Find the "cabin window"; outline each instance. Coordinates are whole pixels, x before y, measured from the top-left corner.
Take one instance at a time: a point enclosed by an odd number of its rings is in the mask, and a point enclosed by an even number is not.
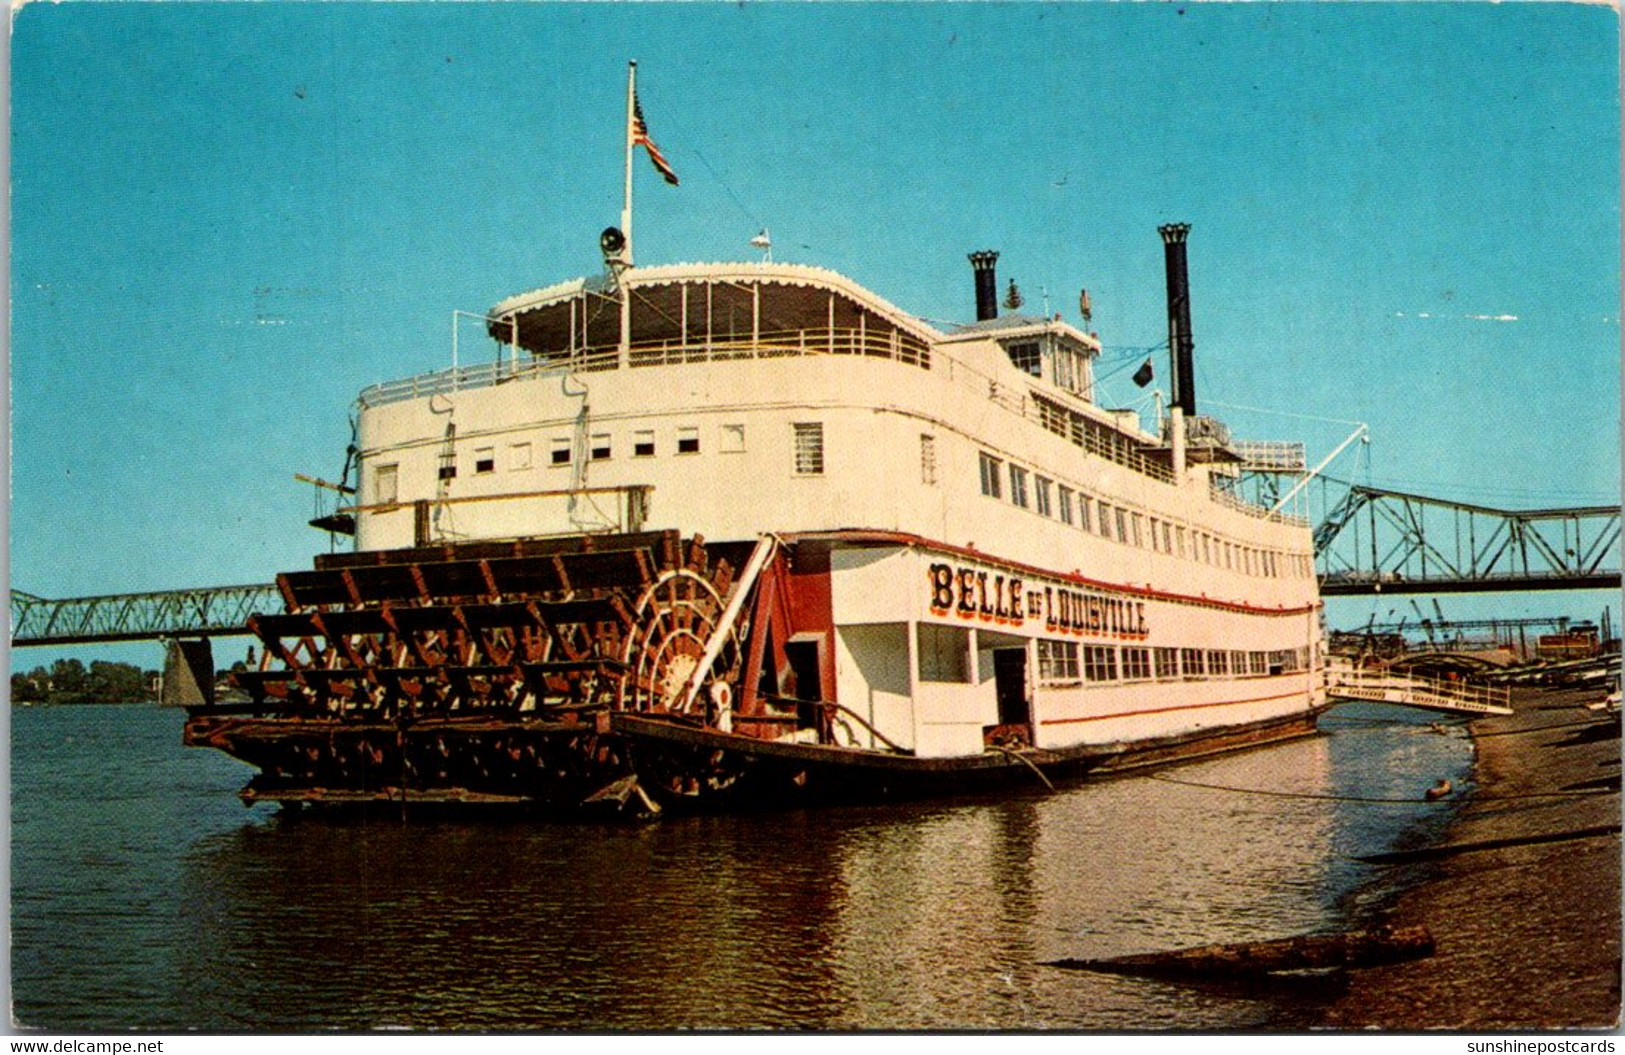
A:
[[[441,454],[437,473],[438,479],[442,481],[448,481],[455,478],[457,474],[455,452],[448,450]]]
[[[1010,482],[1011,488],[1010,501],[1014,504],[1024,508],[1028,507],[1028,474],[1026,470],[1012,464],[1010,468]]]
[[[1035,488],[1036,510],[1040,515],[1048,517],[1053,515],[1052,506],[1052,481],[1042,476],[1035,476]]]
[[[398,501],[398,463],[377,466],[373,475],[374,489],[373,500],[376,504],[391,505]]]
[[[1162,546],[1163,552],[1173,554],[1172,535],[1172,526],[1165,520],[1162,524]]]
[[[1201,649],[1183,648],[1180,651],[1180,663],[1184,680],[1200,679],[1205,676],[1205,654]]]
[[[1138,513],[1131,514],[1132,543],[1138,547],[1143,547],[1142,526],[1144,521],[1144,517]]]
[[[634,433],[634,442],[633,451],[634,457],[653,457],[655,453],[655,439],[653,430],[639,430]]]
[[[1053,380],[1056,385],[1070,391],[1075,391],[1077,386],[1074,359],[1075,353],[1063,348],[1058,347],[1052,352],[1053,374]]]
[[[969,648],[969,630],[959,627],[922,623],[917,625],[917,645],[919,677],[922,682],[968,683],[970,679]]]
[[[494,472],[495,466],[494,448],[489,447],[475,448],[475,474],[486,474]]]
[[[1075,642],[1040,639],[1037,643],[1037,650],[1040,681],[1046,683],[1077,682],[1080,677],[1078,646]]]
[[[1149,680],[1151,676],[1149,649],[1142,647],[1124,647],[1122,651],[1123,669],[1123,680]]]
[[[1225,676],[1228,672],[1228,653],[1222,650],[1211,650],[1207,653],[1208,673],[1213,676]]]
[[[1128,514],[1126,510],[1122,508],[1115,509],[1116,533],[1116,538],[1121,542],[1128,543],[1130,540],[1127,529],[1128,521]]]
[[[1186,557],[1186,528],[1180,525],[1176,530],[1177,548],[1178,556],[1182,558]]]
[[[793,427],[794,433],[794,459],[795,471],[797,475],[823,475],[825,466],[822,423],[794,423]]]
[[[1112,538],[1113,507],[1100,500],[1097,504],[1097,517],[1098,529],[1101,536],[1108,539]]]
[[[531,469],[532,465],[532,446],[529,442],[510,444],[508,448],[509,452],[507,459],[511,471]]]
[[[937,481],[937,469],[934,436],[930,434],[920,434],[920,454],[921,476],[922,483],[926,485],[935,485]]]
[[[1082,393],[1085,387],[1085,380],[1087,376],[1084,355],[1075,349],[1059,345],[1052,353],[1052,361],[1054,365],[1054,381],[1059,387],[1075,393]]]
[[[1152,650],[1153,654],[1155,677],[1159,680],[1170,680],[1177,679],[1179,675],[1178,660],[1178,653],[1176,649],[1171,647],[1157,647]]]
[[[697,427],[683,427],[678,429],[677,444],[677,454],[689,454],[700,453],[700,442],[699,431]]]
[[[604,433],[591,435],[589,445],[589,453],[591,460],[596,461],[610,460],[613,452],[613,444],[611,434]]]
[[[1091,514],[1091,498],[1081,493],[1078,496],[1078,527],[1085,532],[1092,531]]]
[[[571,461],[571,444],[568,438],[557,437],[550,440],[550,464],[554,466],[568,465]]]
[[[1021,342],[1007,346],[1007,353],[1011,361],[1017,368],[1034,377],[1042,377],[1042,360],[1039,342]]]
[[[1073,501],[1073,490],[1061,485],[1058,489],[1058,502],[1059,516],[1062,522],[1069,525],[1074,524]]]
[[[1001,488],[1000,481],[1002,461],[984,452],[980,456],[981,494],[998,499],[1001,495]]]
[[[1087,645],[1083,647],[1083,668],[1085,680],[1093,682],[1117,681],[1116,647],[1110,646]]]
[[[1230,668],[1233,675],[1243,675],[1249,672],[1248,653],[1241,651],[1232,651],[1230,655]]]
[[[721,427],[719,437],[719,452],[724,453],[742,453],[745,449],[745,426],[741,424],[726,424]]]

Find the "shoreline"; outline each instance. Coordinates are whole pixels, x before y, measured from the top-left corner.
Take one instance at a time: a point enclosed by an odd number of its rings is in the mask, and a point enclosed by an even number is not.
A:
[[[1382,914],[1380,922],[1429,927],[1438,947],[1431,958],[1352,972],[1347,989],[1324,1010],[1319,1028],[1343,1030],[1612,1030],[1620,1022],[1621,884],[1619,717],[1586,710],[1597,691],[1514,689],[1515,715],[1472,721],[1474,790],[1437,845],[1385,866],[1427,869]]]

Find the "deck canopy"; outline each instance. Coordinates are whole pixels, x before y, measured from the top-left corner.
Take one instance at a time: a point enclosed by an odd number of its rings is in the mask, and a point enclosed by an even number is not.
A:
[[[668,361],[673,352],[712,354],[773,348],[802,353],[868,354],[907,359],[927,366],[930,345],[943,335],[832,271],[793,265],[757,264],[710,264],[631,269],[621,277],[631,298],[630,342],[633,362]],[[615,281],[607,278],[578,279],[508,299],[491,310],[488,327],[493,339],[517,345],[537,357],[553,360],[586,358],[618,348],[620,338],[620,300]]]

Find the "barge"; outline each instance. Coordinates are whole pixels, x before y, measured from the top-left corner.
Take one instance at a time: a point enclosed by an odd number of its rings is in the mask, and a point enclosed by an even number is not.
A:
[[[1324,705],[1319,598],[1307,522],[1242,495],[1236,481],[1251,470],[1304,473],[1301,445],[1237,443],[1218,420],[1196,414],[1185,224],[1163,225],[1173,397],[1155,425],[1095,401],[1099,337],[1056,316],[999,312],[995,252],[971,253],[975,321],[949,328],[929,323],[831,270],[769,261],[636,267],[631,254],[630,166],[623,224],[602,234],[603,272],[507,298],[482,317],[497,358],[374,386],[360,393],[354,496],[321,525],[353,536],[353,547],[277,577],[286,610],[252,617],[261,657],[234,678],[249,702],[193,707],[185,742],[220,749],[257,767],[244,800],[290,803],[500,803],[569,810],[591,802],[723,806],[945,792],[1137,766],[1309,734]],[[627,150],[651,145],[629,84]]]

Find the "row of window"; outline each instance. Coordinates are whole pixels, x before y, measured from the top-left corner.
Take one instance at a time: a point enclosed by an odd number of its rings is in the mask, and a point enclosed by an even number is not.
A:
[[[824,467],[822,423],[797,423],[793,425],[794,470],[797,475],[823,475]],[[374,467],[374,502],[393,505],[398,499],[398,464],[392,463]],[[531,470],[535,464],[535,445],[530,441],[508,443],[503,450],[502,468],[508,471]],[[554,436],[545,443],[545,465],[563,467],[573,464],[576,440],[569,436]],[[596,462],[613,460],[617,444],[612,433],[589,433],[584,440],[587,459]],[[745,449],[745,426],[741,424],[720,425],[716,440],[719,453],[742,453]],[[472,447],[474,476],[493,474],[498,470],[498,448],[494,445]],[[657,455],[656,430],[635,430],[630,437],[632,458],[651,458]],[[675,454],[684,455],[701,453],[701,435],[698,427],[679,427],[675,433]],[[438,480],[456,479],[459,468],[456,452],[449,450],[440,456],[437,472]]]
[[[1274,675],[1309,670],[1310,652],[1308,645],[1286,650],[1258,651],[1092,644],[1053,639],[1039,639],[1036,643],[1039,683],[1047,685],[1114,682],[1195,680]],[[916,627],[916,654],[920,680],[926,682],[971,683],[973,679],[971,636],[968,628],[921,622]],[[991,668],[981,671],[982,679],[991,676]]]
[[[1190,648],[1096,645],[1060,640],[1040,639],[1037,644],[1040,683],[1051,685],[1084,682],[1202,680],[1210,678],[1264,676],[1307,670],[1309,665],[1309,647],[1288,650],[1266,651],[1219,650]]]
[[[1008,498],[1010,503],[1110,540],[1261,577],[1308,577],[1313,571],[1307,556],[1290,554],[1229,542],[1214,535],[1105,502],[982,451],[979,458],[981,494],[996,499]]]

